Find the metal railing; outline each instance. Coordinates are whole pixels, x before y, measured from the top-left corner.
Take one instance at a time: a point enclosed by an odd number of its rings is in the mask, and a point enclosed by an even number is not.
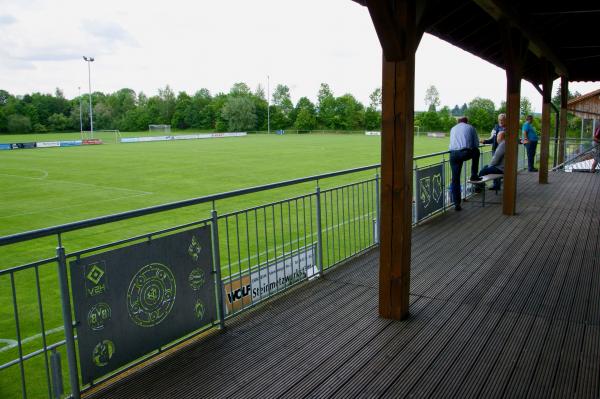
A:
[[[595,146],[593,139],[578,139],[565,139],[564,148],[564,158],[563,162],[554,166],[551,170],[568,170],[565,166],[585,160],[590,156],[590,152]],[[551,148],[553,149],[555,154],[558,153],[558,149]],[[552,143],[556,146],[558,144]]]
[[[46,239],[39,243],[40,238],[55,237],[56,249],[54,256],[0,270],[0,308],[5,309],[0,350],[0,396],[61,397],[63,389],[75,397],[95,384],[115,374],[111,373],[95,381],[81,381],[79,375],[73,306],[70,285],[69,262],[97,253],[149,240],[194,227],[211,226],[214,278],[219,318],[194,333],[194,335],[213,327],[222,327],[228,319],[293,286],[321,275],[331,268],[377,245],[379,240],[380,191],[379,164],[362,167],[301,178],[196,198],[0,237],[0,246],[27,245],[34,242],[46,246],[53,244]],[[80,235],[91,241],[99,227],[194,206],[205,203],[204,218],[188,217],[187,222],[105,243],[68,250],[70,242]],[[426,168],[437,166],[444,171],[440,181],[443,204],[429,213],[417,215],[417,206],[421,200],[415,191],[413,206],[413,224],[444,211],[451,205],[449,190],[450,172],[448,151],[413,158],[415,176]],[[317,184],[314,191],[242,209],[219,213],[216,205],[241,196],[284,188],[309,182]],[[461,178],[462,194],[465,198],[472,194],[472,188],[467,182],[470,161],[463,166],[464,173]],[[159,348],[116,372],[121,372],[187,338],[182,336],[178,341]],[[288,274],[289,265],[300,265],[304,273]],[[479,165],[490,162],[491,152],[483,151]],[[524,151],[519,148],[519,169],[526,165]],[[333,178],[343,178],[344,182],[323,186],[323,182]],[[253,280],[258,292],[248,292],[249,282]],[[61,363],[61,356],[67,359],[66,365]],[[61,304],[60,312],[56,305],[59,300]],[[64,382],[62,375],[69,375]]]

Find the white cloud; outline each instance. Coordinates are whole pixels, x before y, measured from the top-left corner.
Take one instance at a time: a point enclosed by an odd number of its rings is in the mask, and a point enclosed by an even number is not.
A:
[[[92,65],[92,85],[94,90],[109,92],[126,87],[152,95],[167,84],[177,91],[192,93],[205,86],[213,93],[229,90],[234,82],[244,81],[253,89],[260,83],[266,88],[266,76],[270,75],[271,90],[279,83],[289,85],[293,100],[306,96],[314,100],[321,82],[328,83],[336,95],[350,93],[367,105],[370,92],[381,85],[381,49],[367,9],[350,0],[264,0],[258,1],[236,0],[221,1],[157,0],[105,0],[98,2],[75,0],[50,1],[0,0],[0,87],[18,95],[34,91],[53,92],[55,87],[62,87],[67,97],[77,96],[77,86],[87,86],[87,68],[80,56],[87,55],[97,58]],[[443,105],[463,104],[476,96],[491,98],[499,105],[505,94],[505,76],[502,70],[426,34],[418,51],[415,102],[417,109],[422,109],[425,90],[431,83],[438,87]],[[541,109],[539,94],[528,84],[524,84],[524,94],[530,97],[536,109]]]

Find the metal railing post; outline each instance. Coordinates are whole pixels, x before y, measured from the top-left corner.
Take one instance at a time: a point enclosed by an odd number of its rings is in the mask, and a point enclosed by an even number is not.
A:
[[[375,239],[376,237],[375,243],[379,244],[380,242],[380,197],[379,182],[380,178],[379,177],[379,173],[376,173],[375,178],[375,191],[376,213],[376,224],[375,226],[376,232]]]
[[[211,227],[212,236],[213,254],[213,259],[216,277],[216,283],[215,281],[217,296],[217,310],[219,322],[219,329],[225,329],[225,319],[223,305],[222,279],[221,275],[220,254],[220,246],[218,230],[218,216],[217,212],[214,208],[211,212],[211,220],[212,218]]]
[[[58,237],[58,246],[56,250],[58,261],[58,270],[61,296],[62,312],[65,336],[69,375],[72,397],[75,399],[80,399],[80,392],[78,371],[73,330],[73,324],[69,290],[67,266],[65,251],[62,245],[60,235]]]
[[[323,274],[323,253],[322,242],[323,244],[322,235],[321,207],[321,195],[320,188],[317,184],[316,191],[316,218],[317,240],[317,258],[319,274],[321,277]]]

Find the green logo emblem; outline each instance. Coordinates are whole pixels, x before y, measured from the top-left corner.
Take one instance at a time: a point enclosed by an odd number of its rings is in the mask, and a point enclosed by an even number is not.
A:
[[[195,236],[193,236],[190,244],[188,248],[188,254],[192,257],[195,262],[199,259],[199,255],[201,251],[202,247],[201,246],[198,242]]]
[[[114,343],[109,340],[103,340],[95,346],[92,354],[92,358],[93,362],[97,367],[101,367],[107,365],[113,355],[115,351]]]
[[[199,268],[194,268],[190,273],[188,277],[188,280],[192,289],[196,291],[197,290],[201,288],[205,283],[205,275],[203,270]]]
[[[98,284],[105,273],[104,272],[97,264],[94,264],[88,272],[86,276],[86,278],[95,284]]]
[[[89,311],[87,315],[87,319],[88,325],[92,330],[97,331],[102,330],[105,326],[106,322],[111,318],[111,310],[110,306],[106,303],[101,302],[94,305]]]
[[[85,266],[85,280],[86,296],[93,297],[104,294],[108,290],[107,283],[107,279],[106,266],[104,262],[96,262],[89,264]]]
[[[170,269],[165,265],[158,263],[152,263],[141,268],[134,276],[130,283],[127,295],[127,305],[129,316],[136,325],[143,327],[152,327],[157,325],[165,319],[172,309],[175,301],[176,293],[176,286],[175,279]]]
[[[195,315],[198,320],[203,320],[206,310],[204,304],[199,300],[197,300],[195,304],[194,309]]]

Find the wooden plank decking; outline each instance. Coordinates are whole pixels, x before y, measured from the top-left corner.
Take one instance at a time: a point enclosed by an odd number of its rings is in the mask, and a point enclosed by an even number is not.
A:
[[[550,173],[550,185],[537,185],[537,174],[519,174],[518,216],[503,217],[499,204],[482,207],[476,199],[465,204],[464,210],[439,217],[414,229],[412,252],[411,317],[402,323],[377,317],[378,252],[372,250],[323,277],[229,322],[227,330],[206,339],[92,396],[107,398],[194,398],[241,397],[245,398],[398,397],[540,397],[600,397],[600,175]]]

